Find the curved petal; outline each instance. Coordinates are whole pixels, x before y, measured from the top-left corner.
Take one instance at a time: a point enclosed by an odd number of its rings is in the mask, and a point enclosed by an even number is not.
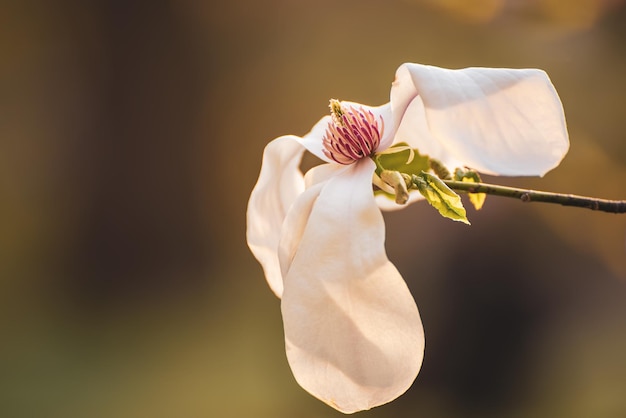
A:
[[[290,207],[296,199],[304,190],[304,179],[300,171],[299,166],[304,149],[295,136],[282,136],[269,143],[265,148],[259,177],[249,199],[247,211],[247,242],[251,251],[262,266],[269,286],[280,299],[283,289],[283,282],[277,253],[282,224]]]
[[[444,146],[445,144],[434,137],[429,128],[426,118],[426,112],[421,96],[416,96],[407,107],[405,116],[402,121],[398,129],[394,142],[407,142],[411,147],[419,150],[420,154],[427,155],[432,158],[437,159],[445,165],[452,171],[457,168],[468,164],[460,160],[449,149]]]
[[[403,117],[403,124],[407,118],[419,118],[405,123],[423,125],[425,121],[432,138],[418,138],[421,152],[433,155],[440,153],[451,160],[457,160],[472,168],[491,174],[518,175],[542,175],[559,164],[570,146],[561,102],[546,73],[537,69],[509,69],[471,68],[452,70],[416,64],[404,64],[397,70],[396,81],[392,87],[392,103],[396,97],[400,101],[419,96],[423,102],[423,113],[409,105]],[[441,146],[433,145],[432,139]]]
[[[307,150],[325,162],[329,163],[334,162],[324,155],[323,150],[323,140],[328,124],[331,120],[331,116],[325,116],[320,119],[306,135],[301,138],[296,138]]]
[[[324,164],[312,168],[306,173],[305,178],[306,189],[296,200],[289,211],[282,225],[281,235],[278,248],[278,254],[280,263],[281,273],[285,277],[298,248],[313,206],[323,187],[329,178],[338,172],[345,170],[346,166],[334,164]]]
[[[331,177],[324,185],[312,208],[297,251],[285,277],[282,310],[288,361],[298,383],[311,394],[342,412],[349,413],[367,409],[389,402],[405,392],[414,380],[421,366],[424,346],[423,330],[417,308],[406,284],[393,264],[387,259],[384,248],[384,224],[382,216],[375,203],[371,188],[371,179],[375,164],[369,159],[364,159]]]
[[[418,94],[414,86],[410,73],[406,67],[409,64],[403,64],[397,69],[390,93],[390,103],[392,112],[393,122],[395,126],[400,126],[403,118],[407,111],[408,107]],[[393,143],[402,142],[402,140],[395,139]]]
[[[324,181],[336,174],[338,170],[346,167],[344,166],[333,163],[328,164],[323,164],[315,166],[308,170],[305,174],[304,179],[305,183],[305,187],[308,188],[316,184]]]

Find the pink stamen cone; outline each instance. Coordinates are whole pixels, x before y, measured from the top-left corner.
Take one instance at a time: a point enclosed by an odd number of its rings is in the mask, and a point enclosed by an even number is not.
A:
[[[330,105],[332,119],[329,123],[323,139],[324,153],[328,158],[340,164],[347,165],[371,155],[377,150],[383,133],[384,125],[382,117],[376,118],[372,112],[361,107],[343,106],[339,101],[332,99]]]

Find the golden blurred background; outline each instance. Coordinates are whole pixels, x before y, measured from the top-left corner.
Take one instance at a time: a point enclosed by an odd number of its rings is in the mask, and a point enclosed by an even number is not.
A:
[[[453,68],[472,66],[545,68],[563,100],[571,137],[571,151],[559,168],[542,178],[488,178],[503,184],[615,199],[626,199],[626,53],[626,9],[620,0],[255,0],[205,1],[26,0],[1,2],[0,22],[0,417],[117,417],[314,418],[343,416],[305,393],[295,382],[286,363],[279,305],[245,243],[245,204],[258,175],[263,145],[280,134],[304,134],[325,113],[329,97],[375,105],[386,103],[396,67],[407,61]],[[489,197],[482,212],[468,211],[472,227],[445,220],[424,204],[386,215],[388,253],[406,279],[420,309],[426,333],[426,353],[422,370],[410,391],[392,403],[358,415],[364,417],[626,417],[626,216]]]

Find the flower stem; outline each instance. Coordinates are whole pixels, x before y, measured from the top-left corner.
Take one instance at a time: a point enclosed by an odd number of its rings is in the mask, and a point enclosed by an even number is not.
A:
[[[449,180],[443,180],[445,184],[453,190],[471,193],[483,193],[487,194],[520,199],[523,202],[538,202],[555,203],[567,206],[572,206],[613,213],[626,213],[626,200],[609,200],[566,194],[538,191],[522,189],[484,183],[478,183]]]

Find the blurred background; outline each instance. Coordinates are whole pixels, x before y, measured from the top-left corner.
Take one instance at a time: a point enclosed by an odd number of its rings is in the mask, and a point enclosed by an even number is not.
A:
[[[26,0],[1,2],[0,20],[0,415],[4,417],[276,417],[343,417],[298,387],[286,363],[279,305],[245,243],[245,210],[267,141],[284,134],[304,134],[326,112],[329,97],[376,105],[387,102],[395,70],[404,61],[456,68],[469,66],[545,68],[563,100],[571,138],[570,152],[559,168],[542,178],[486,178],[502,184],[615,199],[626,199],[626,53],[626,8],[622,0],[257,0],[203,1]],[[444,219],[424,204],[386,215],[388,255],[403,274],[419,306],[426,333],[426,352],[422,371],[409,391],[392,403],[358,415],[364,417],[626,417],[626,216],[489,197],[482,211],[468,210],[471,227]]]

